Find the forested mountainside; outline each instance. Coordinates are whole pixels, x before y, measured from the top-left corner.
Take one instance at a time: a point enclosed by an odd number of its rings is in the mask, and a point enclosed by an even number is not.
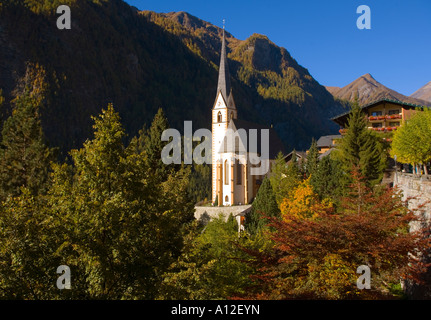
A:
[[[112,102],[120,115],[129,137],[134,136],[142,126],[150,123],[159,107],[163,108],[172,127],[182,130],[184,120],[192,120],[195,128],[210,127],[210,116],[216,93],[218,64],[221,45],[221,29],[186,13],[158,14],[146,11],[141,12],[120,0],[69,0],[60,2],[70,6],[72,14],[72,30],[59,30],[56,26],[58,1],[26,0],[0,0],[0,67],[1,113],[3,121],[10,113],[11,100],[27,85],[38,86],[44,102],[42,121],[45,134],[50,145],[59,147],[64,152],[79,147],[91,134],[92,116]],[[255,34],[242,42],[227,33],[232,84],[240,118],[274,126],[288,149],[306,149],[313,137],[336,132],[336,126],[327,119],[343,110],[342,106],[302,67],[290,55],[286,49],[277,46],[264,36]]]

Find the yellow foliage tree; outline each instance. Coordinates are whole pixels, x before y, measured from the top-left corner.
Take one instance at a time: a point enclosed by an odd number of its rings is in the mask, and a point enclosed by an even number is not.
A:
[[[326,199],[320,202],[319,196],[315,193],[311,184],[310,183],[311,175],[309,178],[301,182],[297,188],[293,192],[293,198],[284,198],[280,206],[281,215],[284,221],[290,221],[289,217],[293,217],[297,218],[314,220],[318,217],[320,212],[327,212],[333,209],[333,204],[330,200]]]

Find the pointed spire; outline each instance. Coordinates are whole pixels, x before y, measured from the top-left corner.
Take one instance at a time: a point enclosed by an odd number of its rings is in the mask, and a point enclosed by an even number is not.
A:
[[[227,56],[226,51],[225,30],[223,24],[223,33],[222,46],[220,62],[219,71],[219,77],[218,82],[217,93],[221,91],[226,102],[228,98],[231,90],[230,76],[228,66]]]

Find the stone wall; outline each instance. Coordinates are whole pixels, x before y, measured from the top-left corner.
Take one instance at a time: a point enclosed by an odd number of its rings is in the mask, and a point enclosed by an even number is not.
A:
[[[411,174],[402,173],[398,173],[394,178],[394,185],[398,186],[402,190],[403,196],[403,201],[408,201],[408,205],[409,209],[413,210],[417,209],[417,214],[422,218],[424,224],[430,225],[431,221],[431,176],[418,176]],[[419,226],[417,222],[416,224],[412,225],[413,229],[417,230],[415,229]]]
[[[211,219],[220,217],[220,214],[226,221],[231,213],[238,223],[238,232],[244,229],[243,228],[241,217],[244,217],[247,212],[251,210],[251,205],[237,205],[235,206],[225,206],[221,207],[215,206],[216,207],[208,206],[195,206],[195,219],[204,224],[207,224]]]
[[[414,174],[397,173],[394,178],[394,185],[398,186],[401,190],[403,195],[403,200],[408,202],[408,208],[416,211],[416,215],[419,215],[420,220],[411,224],[411,230],[414,231],[421,227],[431,229],[431,177],[412,175]],[[411,299],[431,299],[431,294],[430,289],[423,286],[413,285],[412,283],[406,282],[404,286],[405,291]],[[425,281],[431,282],[431,270],[429,270],[425,276]]]

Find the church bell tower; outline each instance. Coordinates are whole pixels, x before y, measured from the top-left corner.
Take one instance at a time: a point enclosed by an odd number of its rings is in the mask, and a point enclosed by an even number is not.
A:
[[[230,205],[234,203],[234,188],[233,184],[234,164],[232,159],[220,152],[221,146],[231,119],[237,119],[237,111],[233,97],[231,86],[230,76],[228,67],[227,52],[224,25],[219,70],[218,83],[215,102],[212,111],[212,202],[214,203],[217,199],[219,205],[226,204]]]

